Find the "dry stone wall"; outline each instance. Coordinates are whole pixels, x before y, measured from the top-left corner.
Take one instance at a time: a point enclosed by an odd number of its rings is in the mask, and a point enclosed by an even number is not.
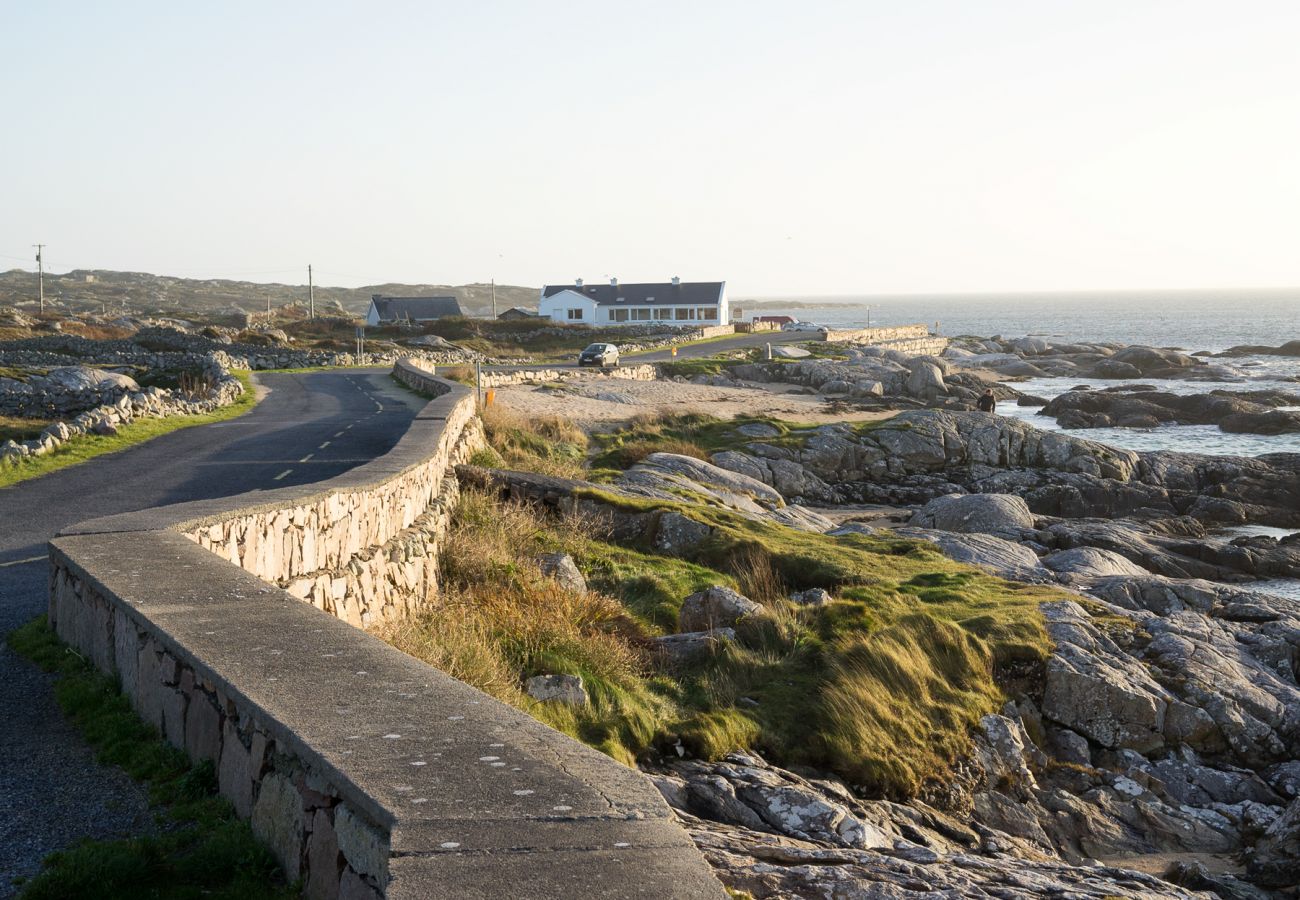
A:
[[[439,438],[425,461],[378,486],[362,490],[333,492],[297,505],[241,513],[187,529],[183,533],[204,548],[325,611],[362,628],[408,612],[436,591],[437,552],[459,493],[452,469],[482,446],[482,431],[472,398],[466,396],[446,409]],[[437,379],[424,378],[424,392],[443,387]]]
[[[537,384],[606,377],[645,381],[653,380],[658,377],[657,369],[654,365],[645,364],[616,367],[611,369],[591,368],[578,369],[572,368],[536,368],[501,371],[482,371],[481,382],[483,388],[495,388],[521,384]],[[408,360],[412,367],[417,367],[427,375],[436,374],[436,368],[423,360]],[[423,390],[414,376],[409,382],[406,376],[399,374],[397,378],[416,390]]]
[[[894,341],[925,339],[931,337],[927,324],[910,324],[912,325],[845,330],[832,330],[820,333],[823,341],[848,341],[858,343],[877,344]]]
[[[105,671],[116,673],[135,710],[193,759],[214,762],[221,791],[276,854],[290,880],[300,878],[308,898],[538,897],[722,898],[722,889],[653,786],[638,774],[354,627],[410,607],[432,584],[432,560],[455,492],[453,466],[479,439],[471,391],[400,362],[397,377],[435,396],[390,453],[327,482],[155,509],[80,524],[51,541],[50,618],[59,635]]]

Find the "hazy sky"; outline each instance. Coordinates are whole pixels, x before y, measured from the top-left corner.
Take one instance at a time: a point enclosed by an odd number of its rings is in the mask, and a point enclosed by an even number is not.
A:
[[[734,294],[754,294],[1300,285],[1300,3],[1003,0],[851,2],[567,2],[19,2],[0,0],[0,172],[0,268],[30,266],[30,244],[44,240],[51,269],[92,267],[295,282],[310,261],[321,283],[351,285],[387,281],[540,283],[573,279],[726,278]]]

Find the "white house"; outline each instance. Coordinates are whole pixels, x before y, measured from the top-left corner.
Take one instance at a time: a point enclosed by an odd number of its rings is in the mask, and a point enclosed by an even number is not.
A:
[[[729,324],[731,316],[724,282],[683,282],[674,276],[670,282],[623,284],[612,278],[608,284],[586,285],[580,278],[572,284],[544,286],[539,302],[539,315],[567,324],[608,325],[659,323],[683,326],[700,326]]]
[[[455,297],[449,296],[417,297],[393,297],[381,295],[372,295],[372,300],[367,312],[366,319],[368,325],[375,326],[382,324],[399,323],[415,324],[436,320],[443,317],[464,315]]]

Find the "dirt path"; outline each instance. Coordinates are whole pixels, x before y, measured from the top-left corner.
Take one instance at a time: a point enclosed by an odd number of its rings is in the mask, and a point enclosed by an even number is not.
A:
[[[518,385],[496,389],[496,402],[516,412],[531,416],[558,416],[567,418],[587,430],[623,422],[640,413],[659,410],[701,412],[725,419],[743,415],[763,415],[798,423],[819,424],[846,421],[872,421],[891,417],[894,413],[849,408],[845,404],[829,402],[821,396],[798,393],[800,389],[785,385],[757,385],[741,387],[721,387],[664,381],[640,381],[611,378],[569,383],[562,387]]]

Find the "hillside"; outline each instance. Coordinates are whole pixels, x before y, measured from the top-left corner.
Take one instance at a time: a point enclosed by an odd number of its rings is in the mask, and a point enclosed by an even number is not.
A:
[[[189,279],[143,273],[102,270],[74,270],[64,274],[45,274],[45,302],[62,312],[124,312],[136,315],[192,316],[210,314],[236,307],[249,311],[265,311],[268,299],[274,307],[308,300],[307,285],[269,284],[218,279]],[[342,310],[355,315],[364,313],[372,294],[411,296],[455,295],[467,313],[480,316],[491,312],[491,285],[479,283],[459,286],[387,283],[353,288],[315,286],[317,309]],[[35,305],[37,298],[36,274],[18,269],[0,273],[0,305]],[[536,307],[538,288],[498,284],[496,290],[498,311],[514,306]]]

